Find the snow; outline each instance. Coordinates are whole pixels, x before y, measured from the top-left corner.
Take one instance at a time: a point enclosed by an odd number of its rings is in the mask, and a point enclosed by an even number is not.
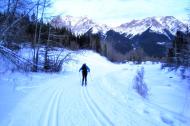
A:
[[[158,45],[165,45],[167,43],[165,42],[157,42]]]
[[[147,126],[190,126],[190,88],[187,80],[182,80],[179,76],[177,72],[169,72],[166,70],[160,70],[161,63],[146,62],[140,65],[136,65],[130,62],[123,64],[115,64],[108,61],[107,59],[92,51],[79,51],[72,54],[73,60],[63,65],[63,72],[55,74],[41,73],[26,73],[16,72],[9,71],[13,67],[8,67],[6,71],[4,69],[8,61],[5,61],[0,64],[0,126],[76,126],[101,126],[138,126],[142,125]],[[140,97],[133,87],[133,81],[137,70],[141,69],[141,67],[144,67],[144,80],[147,85],[149,90],[147,98]],[[90,67],[91,71],[88,76],[88,83],[87,87],[81,87],[81,73],[78,72],[80,67],[85,62]],[[29,49],[24,49],[22,54],[26,57],[30,51]]]
[[[55,17],[51,22],[52,25],[56,27],[65,27],[69,29],[71,29],[71,31],[77,35],[85,34],[87,32],[91,29],[92,29],[92,33],[96,33],[100,32],[104,34],[106,34],[107,31],[112,30],[113,30],[122,34],[126,34],[126,37],[129,36],[132,38],[137,35],[140,35],[148,29],[149,29],[153,32],[155,32],[159,34],[163,34],[169,38],[170,39],[168,32],[165,31],[167,30],[173,35],[175,35],[177,31],[180,31],[185,32],[186,30],[186,24],[184,23],[172,16],[168,16],[152,17],[148,17],[144,19],[138,20],[133,20],[129,22],[120,25],[120,26],[113,28],[111,28],[104,24],[100,24],[95,22],[91,19],[87,17],[79,17],[67,16],[69,15],[61,17],[62,16],[59,16]]]
[[[81,35],[86,33],[87,32],[92,28],[92,33],[96,33],[101,32],[104,34],[109,30],[111,29],[106,25],[102,24],[98,24],[91,19],[87,17],[75,17],[67,15],[68,16],[62,16],[64,17],[59,16],[55,17],[51,22],[51,24],[55,27],[65,27],[69,29],[71,29],[71,31],[77,35]]]
[[[144,19],[138,20],[133,20],[129,22],[120,25],[120,26],[112,28],[104,24],[100,24],[95,22],[91,19],[87,17],[75,17],[67,15],[62,17],[60,16],[55,17],[51,22],[52,25],[56,27],[65,27],[69,29],[71,29],[71,31],[77,35],[81,35],[86,33],[87,32],[91,29],[92,29],[92,33],[96,33],[100,32],[104,34],[105,35],[107,31],[112,30],[113,30],[122,34],[125,34],[127,38],[128,36],[131,38],[132,38],[137,35],[140,35],[148,29],[149,29],[153,32],[155,32],[159,34],[163,34],[169,38],[170,39],[171,39],[170,36],[166,30],[167,30],[173,35],[175,35],[177,31],[180,31],[185,32],[186,30],[187,23],[185,23],[179,20],[172,16],[166,16],[152,17],[148,17]]]
[[[150,30],[159,34],[163,34],[170,38],[168,34],[165,30],[167,30],[172,33],[171,34],[175,35],[177,31],[181,31],[184,32],[186,31],[186,26],[185,24],[174,17],[172,16],[163,16],[161,17],[148,17],[144,19],[140,20],[133,20],[130,22],[123,24],[118,27],[114,28],[114,30],[120,33],[125,33],[127,37],[128,36],[130,35],[131,37],[129,38],[132,38],[137,35],[139,35],[146,31],[149,27],[150,29]]]

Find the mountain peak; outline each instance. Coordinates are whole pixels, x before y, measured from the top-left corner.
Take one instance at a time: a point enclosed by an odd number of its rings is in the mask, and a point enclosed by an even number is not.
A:
[[[110,28],[109,29],[107,25],[100,25],[95,22],[91,19],[85,16],[81,17],[75,17],[69,15],[63,16],[65,17],[58,16],[53,19],[52,18],[51,24],[56,27],[65,27],[72,30],[72,32],[73,32],[78,35],[79,34],[84,34],[91,29],[92,29],[92,32],[95,33],[99,32],[106,33]]]
[[[185,30],[186,29],[184,24],[180,21],[174,17],[172,16],[163,16],[161,17],[149,17],[139,20],[133,20],[129,22],[122,24],[118,27],[115,28],[116,31],[121,33],[125,33],[127,37],[128,36],[134,37],[135,35],[143,33],[145,31],[150,28],[151,31],[161,34],[166,34],[164,35],[168,36],[165,30],[166,30],[170,31],[174,36],[178,30],[184,32]]]
[[[124,33],[126,36],[130,36],[131,38],[144,32],[148,29],[149,29],[153,32],[155,32],[159,34],[163,34],[167,36],[169,36],[167,31],[168,31],[173,35],[175,35],[178,30],[183,32],[186,30],[186,26],[185,24],[174,17],[172,16],[161,16],[159,17],[149,17],[139,20],[133,20],[129,22],[124,23],[117,27],[112,29],[122,34]],[[96,33],[101,32],[105,34],[107,31],[111,29],[106,25],[101,25],[97,23],[91,19],[86,16],[80,17],[75,17],[68,15],[67,15],[63,17],[59,16],[55,17],[51,22],[52,25],[56,27],[67,27],[65,28],[71,29],[72,32],[78,35],[79,34],[84,34],[91,29],[93,33]]]

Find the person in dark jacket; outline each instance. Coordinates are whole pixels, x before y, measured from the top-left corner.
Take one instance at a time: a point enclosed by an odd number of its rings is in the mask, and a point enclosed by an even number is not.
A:
[[[85,82],[85,87],[87,84],[87,75],[89,71],[90,73],[90,68],[84,63],[80,69],[79,68],[79,73],[82,69],[82,87],[84,84],[84,80]]]

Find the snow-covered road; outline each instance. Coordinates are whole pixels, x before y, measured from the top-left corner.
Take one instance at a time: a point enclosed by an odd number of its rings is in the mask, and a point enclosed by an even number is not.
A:
[[[188,94],[183,93],[189,90],[185,87],[189,86],[186,81],[181,79],[173,73],[160,70],[160,65],[148,63],[143,65],[125,64],[113,64],[100,56],[92,52],[88,52],[85,56],[77,55],[78,62],[69,63],[64,66],[67,70],[59,74],[44,74],[34,75],[40,77],[32,77],[24,83],[29,83],[30,79],[32,84],[18,86],[14,89],[18,92],[27,92],[18,102],[9,113],[7,116],[0,120],[0,126],[138,126],[142,125],[149,126],[188,126],[190,123],[190,109],[189,105],[190,98]],[[145,99],[138,95],[133,88],[133,80],[137,70],[143,66],[145,69],[145,81],[149,88],[149,96]],[[85,61],[90,66],[91,72],[88,77],[88,83],[87,87],[81,87],[81,76],[78,72],[80,65]],[[0,111],[3,111],[2,105],[0,109]],[[4,101],[9,99],[0,99]]]

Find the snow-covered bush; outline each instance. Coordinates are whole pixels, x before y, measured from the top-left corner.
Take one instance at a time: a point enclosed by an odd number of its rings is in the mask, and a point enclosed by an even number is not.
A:
[[[25,71],[30,71],[32,64],[29,60],[24,58],[16,53],[16,52],[11,50],[8,48],[1,45],[0,46],[0,54],[3,59],[7,61],[7,63],[11,63],[12,65],[13,67],[14,65],[14,69]]]
[[[53,50],[54,49],[47,51],[45,49],[45,54],[42,61],[45,64],[43,64],[44,66],[42,70],[42,71],[49,72],[60,72],[62,69],[63,64],[68,62],[72,60],[71,53],[72,52],[69,52],[64,49],[56,50],[57,49]]]
[[[144,68],[143,67],[139,70],[137,70],[137,73],[135,77],[134,78],[133,87],[137,92],[138,94],[145,98],[148,94],[148,88],[145,82],[144,81]]]

